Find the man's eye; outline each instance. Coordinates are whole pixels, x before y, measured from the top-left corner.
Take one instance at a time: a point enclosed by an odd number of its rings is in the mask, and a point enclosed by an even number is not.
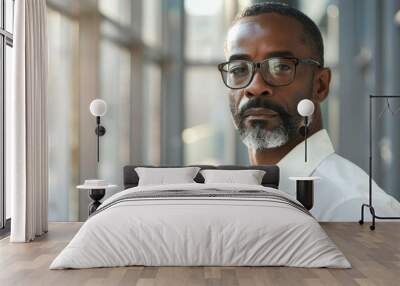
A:
[[[234,67],[230,69],[229,68],[229,73],[234,74],[232,75],[239,76],[246,75],[248,70],[246,69],[248,68],[242,67]]]
[[[286,64],[276,64],[275,66],[274,64],[273,71],[276,72],[287,72],[291,70],[291,66]]]

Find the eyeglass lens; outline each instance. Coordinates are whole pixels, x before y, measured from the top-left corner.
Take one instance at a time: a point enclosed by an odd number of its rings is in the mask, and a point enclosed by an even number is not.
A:
[[[248,85],[253,78],[254,68],[259,69],[262,76],[265,81],[273,86],[286,85],[290,83],[293,80],[295,72],[295,65],[294,60],[282,58],[272,58],[260,63],[254,64],[251,62],[243,60],[234,60],[225,64],[221,70],[225,84],[231,88],[242,88]]]

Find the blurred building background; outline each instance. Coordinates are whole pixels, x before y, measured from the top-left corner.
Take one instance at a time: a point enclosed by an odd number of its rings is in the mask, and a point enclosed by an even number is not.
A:
[[[103,178],[122,187],[122,167],[127,164],[156,164],[171,165],[194,164],[248,164],[247,152],[233,127],[229,109],[227,91],[215,66],[224,60],[223,48],[226,33],[234,16],[244,7],[258,1],[238,0],[48,0],[49,74],[49,146],[50,154],[49,219],[55,221],[72,221],[86,218],[89,200],[85,192],[78,192],[75,186],[90,178]],[[287,3],[302,10],[318,24],[324,36],[326,65],[332,69],[333,77],[329,98],[323,104],[324,126],[329,132],[337,152],[368,171],[368,94],[400,94],[400,55],[400,0],[377,1],[373,0],[294,0],[290,1],[274,1]],[[375,122],[374,179],[389,193],[400,199],[400,149],[400,112],[391,116],[384,116]],[[95,118],[89,113],[89,103],[96,98],[103,98],[108,104],[108,111],[102,122],[107,131],[101,139],[100,164],[96,162]],[[377,114],[387,105],[383,100],[373,107]],[[392,110],[400,110],[400,101],[392,101]]]

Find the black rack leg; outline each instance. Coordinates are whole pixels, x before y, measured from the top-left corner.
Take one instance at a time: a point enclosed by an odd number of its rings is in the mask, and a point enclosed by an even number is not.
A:
[[[374,208],[371,206],[369,206],[372,217],[372,225],[370,227],[371,230],[375,230],[375,219],[376,217]]]
[[[378,218],[375,213],[374,207],[373,207],[370,205],[366,204],[362,204],[361,209],[361,219],[359,220],[359,224],[362,225],[363,225],[364,221],[364,207],[368,207],[370,211],[372,218],[372,225],[370,226],[370,230],[375,230],[375,222],[376,218]]]
[[[361,209],[361,219],[359,220],[359,224],[362,225],[363,225],[364,221],[364,208],[366,205],[367,204],[362,204]]]

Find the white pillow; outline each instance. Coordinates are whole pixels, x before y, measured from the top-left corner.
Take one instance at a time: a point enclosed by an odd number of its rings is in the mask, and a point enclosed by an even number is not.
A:
[[[261,185],[263,177],[266,172],[262,170],[221,170],[207,169],[200,172],[204,178],[206,183],[229,183],[240,184],[257,185]]]
[[[176,184],[191,183],[195,183],[194,179],[201,168],[197,167],[168,168],[154,168],[140,167],[136,167],[135,170],[138,174],[139,178],[138,186],[153,185]]]

